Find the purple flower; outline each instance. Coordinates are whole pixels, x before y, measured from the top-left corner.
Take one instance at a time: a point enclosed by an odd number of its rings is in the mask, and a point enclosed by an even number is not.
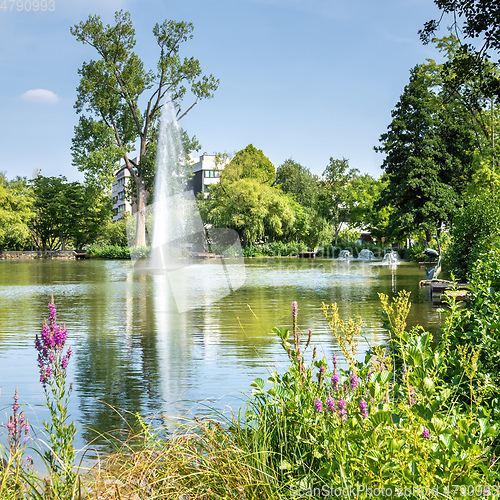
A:
[[[356,373],[352,373],[350,377],[350,385],[352,390],[354,390],[358,387],[359,383]]]
[[[315,407],[315,411],[316,413],[320,413],[323,412],[323,408],[321,400],[318,398],[317,397],[314,403]]]
[[[359,405],[361,416],[364,420],[365,419],[368,417],[368,405],[366,401],[362,398],[361,398],[359,402]]]
[[[408,396],[409,396],[408,401],[410,406],[414,405],[415,404],[415,400],[414,398],[416,393],[416,389],[414,387],[410,386],[410,390]]]
[[[338,415],[341,421],[343,421],[347,420],[346,402],[345,401],[344,399],[340,399],[337,404],[338,411]]]
[[[430,431],[426,428],[424,426],[424,428],[421,435],[422,438],[427,439],[430,437]]]
[[[334,412],[335,408],[335,402],[331,395],[329,394],[326,401],[327,411],[327,412],[332,413]]]
[[[40,381],[44,388],[48,382],[50,383],[51,377],[57,377],[66,370],[70,358],[72,353],[70,348],[63,356],[65,344],[67,337],[67,331],[64,324],[61,326],[56,324],[56,307],[52,296],[49,305],[49,323],[44,319],[40,336],[36,335],[35,346],[38,352],[38,366],[40,370]]]
[[[295,321],[297,319],[298,313],[298,305],[296,301],[292,302],[292,317]]]
[[[334,391],[337,392],[339,388],[339,376],[336,370],[332,376],[332,386]]]

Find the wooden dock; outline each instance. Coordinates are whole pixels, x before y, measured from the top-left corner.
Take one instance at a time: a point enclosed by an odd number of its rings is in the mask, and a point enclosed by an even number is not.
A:
[[[420,286],[429,286],[431,290],[431,298],[433,303],[441,304],[446,297],[454,297],[458,301],[467,301],[471,285],[468,283],[457,283],[455,288],[453,282],[437,279],[435,280],[420,280]]]

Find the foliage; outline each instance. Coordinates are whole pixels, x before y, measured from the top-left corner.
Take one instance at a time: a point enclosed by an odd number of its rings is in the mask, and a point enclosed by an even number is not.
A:
[[[256,148],[250,143],[248,146],[236,153],[227,166],[225,166],[221,174],[221,183],[232,182],[244,179],[253,179],[261,184],[272,185],[275,180],[276,176],[275,168],[269,159],[264,155],[263,151]]]
[[[486,194],[482,196],[470,199],[466,206],[461,210],[455,218],[451,241],[446,251],[444,258],[447,269],[459,280],[466,280],[468,275],[472,270],[474,263],[479,259],[484,259],[489,251],[490,246],[500,235],[500,201],[498,197],[491,194]]]
[[[88,183],[104,187],[109,187],[119,162],[124,160],[136,188],[136,198],[139,212],[145,207],[148,189],[154,177],[155,156],[159,116],[165,99],[169,99],[175,104],[177,119],[181,119],[201,100],[211,98],[220,83],[211,75],[203,75],[199,61],[193,57],[180,58],[180,45],[192,38],[193,24],[185,22],[166,21],[153,27],[153,34],[159,48],[159,58],[155,70],[146,70],[143,62],[134,51],[136,42],[130,14],[120,10],[115,15],[115,24],[104,26],[99,16],[90,16],[87,20],[72,27],[70,31],[80,43],[91,45],[97,53],[98,58],[84,63],[79,71],[80,79],[75,107],[80,118],[75,130],[72,148],[74,164],[85,173]],[[138,246],[145,244],[144,221],[140,224],[136,236]],[[188,87],[192,101],[185,110],[181,110],[182,103],[187,97]],[[130,158],[129,154],[138,149],[137,159]],[[148,92],[144,111],[139,107]]]
[[[314,175],[305,167],[296,162],[292,159],[288,159],[276,169],[276,180],[275,184],[285,193],[292,194],[295,200],[304,207],[308,207],[316,209],[319,195],[320,186],[318,177]]]
[[[440,24],[444,14],[453,14],[453,21],[451,28],[457,33],[463,33],[466,38],[472,40],[480,38],[482,45],[479,49],[474,49],[471,44],[464,47],[468,50],[472,51],[481,58],[486,58],[490,51],[500,51],[500,27],[498,23],[500,16],[500,8],[496,0],[434,0],[435,4],[443,11],[440,20],[432,20],[425,23],[424,27],[419,33],[424,43],[428,43]]]
[[[110,218],[101,226],[97,240],[98,244],[115,245],[123,247],[128,246],[127,231],[127,221],[129,217],[127,212],[123,212],[120,220],[114,221]]]
[[[243,249],[243,253],[244,257],[295,257],[299,253],[308,251],[308,247],[302,243],[285,243],[278,241],[255,246],[250,246]]]
[[[352,182],[358,175],[359,171],[349,167],[348,160],[344,158],[340,160],[331,157],[328,165],[322,175],[322,187],[319,198],[318,207],[319,214],[332,223],[335,230],[334,240],[337,245],[338,235],[343,223],[349,221],[349,214],[352,207],[354,189],[352,187]]]
[[[40,250],[55,249],[64,249],[68,246],[78,249],[85,245],[90,244],[97,239],[101,226],[106,219],[111,216],[111,200],[98,192],[95,188],[75,182],[68,183],[66,177],[48,177],[38,176],[32,181],[36,216],[33,221],[35,236],[35,247]]]
[[[472,284],[466,303],[461,308],[452,297],[448,301],[449,309],[443,310],[448,316],[442,335],[442,348],[448,360],[446,372],[442,377],[449,385],[459,387],[461,396],[461,404],[472,405],[475,401],[479,401],[490,410],[493,418],[500,416],[500,399],[497,389],[500,383],[500,354],[498,348],[500,341],[500,244],[496,243],[475,262],[469,275]],[[476,354],[477,376],[467,384],[465,383],[464,357]]]
[[[452,220],[455,212],[463,203],[462,196],[465,184],[470,181],[473,144],[473,136],[466,117],[467,113],[463,105],[457,99],[445,98],[439,93],[440,82],[435,70],[435,66],[432,62],[427,65],[417,65],[411,70],[410,80],[392,113],[392,122],[380,139],[382,146],[376,149],[386,154],[383,164],[389,183],[383,190],[379,206],[391,205],[394,210],[391,217],[391,224],[394,232],[400,231],[407,234],[417,229],[425,230],[429,242],[431,232]]]
[[[123,246],[116,244],[95,244],[90,246],[87,250],[87,256],[92,258],[111,259],[130,259],[130,251],[128,246]]]
[[[259,378],[253,382],[253,397],[246,414],[247,434],[241,434],[242,447],[252,446],[252,451],[269,450],[258,465],[266,475],[274,475],[276,483],[288,482],[292,490],[307,495],[325,485],[341,488],[355,484],[376,488],[423,488],[428,493],[430,485],[442,493],[451,492],[453,485],[491,484],[498,476],[491,444],[498,433],[497,427],[479,407],[471,413],[454,412],[452,389],[440,386],[439,382],[445,359],[443,354],[433,351],[430,334],[418,329],[407,332],[405,325],[410,306],[407,295],[401,295],[391,303],[386,296],[382,296],[385,318],[391,333],[391,357],[380,347],[372,350],[363,363],[358,362],[356,354],[361,325],[360,320],[341,321],[336,305],[323,307],[325,317],[348,364],[348,370],[340,369],[334,355],[333,370],[329,371],[325,358],[317,360],[315,348],[309,365],[304,358],[311,341],[311,330],[304,348],[297,327],[297,305],[292,306],[292,332],[284,328],[274,329],[290,359],[290,367],[284,375],[272,371],[268,380],[272,387],[266,390],[264,380]],[[468,456],[467,463],[463,462],[464,453]],[[465,464],[457,469],[456,463]]]
[[[30,247],[31,235],[30,225],[34,215],[33,203],[34,201],[32,192],[25,178],[19,178],[9,181],[0,173],[0,250],[23,250]]]

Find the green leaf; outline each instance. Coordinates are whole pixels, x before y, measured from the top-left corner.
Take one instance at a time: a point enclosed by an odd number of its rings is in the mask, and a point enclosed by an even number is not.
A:
[[[391,413],[388,411],[381,410],[379,411],[374,413],[370,415],[370,420],[375,428],[378,426],[382,423],[387,424],[391,423]]]
[[[446,433],[447,434],[441,433],[443,434],[439,434],[438,439],[444,444],[447,449],[451,448],[451,446],[454,440],[454,438],[452,434]]]
[[[257,378],[249,385],[252,387],[258,387],[262,389],[264,388],[265,382],[262,378]]]
[[[386,371],[385,371],[380,374],[381,375],[380,378],[381,384],[386,384],[390,379],[392,375],[392,372]]]
[[[434,383],[431,378],[427,377],[423,379],[423,390],[425,395],[429,398],[433,396],[435,392],[435,388]]]

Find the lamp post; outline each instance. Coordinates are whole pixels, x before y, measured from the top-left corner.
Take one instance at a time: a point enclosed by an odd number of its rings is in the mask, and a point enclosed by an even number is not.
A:
[[[33,225],[30,226],[31,240],[31,251],[33,251],[33,229],[34,229]]]

